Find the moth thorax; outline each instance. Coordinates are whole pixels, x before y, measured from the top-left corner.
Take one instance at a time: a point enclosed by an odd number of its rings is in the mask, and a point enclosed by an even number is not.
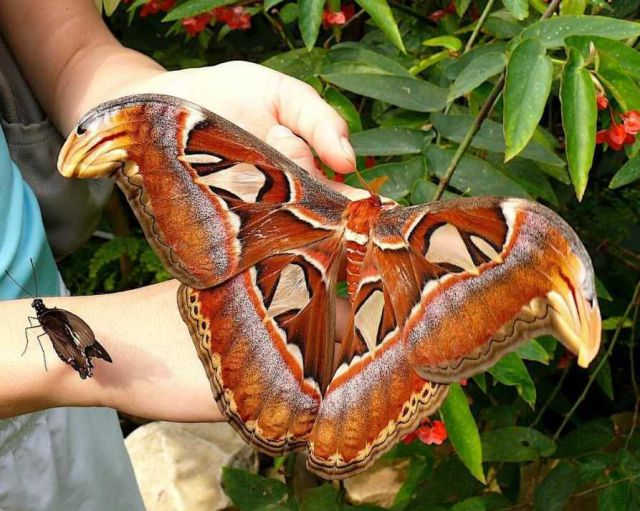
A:
[[[350,203],[346,210],[347,223],[345,231],[345,242],[347,261],[347,289],[350,300],[353,301],[356,292],[362,275],[361,271],[370,237],[370,233],[381,209],[381,203],[380,199],[377,195],[373,195],[365,199]]]

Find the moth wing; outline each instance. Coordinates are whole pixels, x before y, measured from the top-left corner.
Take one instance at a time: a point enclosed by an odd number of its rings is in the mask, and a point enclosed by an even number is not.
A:
[[[361,279],[352,303],[353,313],[336,358],[337,369],[325,393],[309,441],[309,454],[307,465],[311,471],[330,479],[349,477],[364,470],[439,407],[446,395],[448,386],[427,381],[418,375],[409,362],[406,347],[403,341],[401,325],[394,312],[392,295],[398,291],[398,281],[384,281],[377,268],[376,260],[379,250],[370,244],[363,260]]]
[[[586,366],[596,355],[600,342],[600,315],[595,293],[594,274],[589,256],[573,230],[555,213],[539,204],[519,199],[502,199],[489,197],[457,200],[425,206],[392,210],[382,214],[372,242],[381,249],[377,262],[383,281],[400,283],[395,297],[411,297],[405,308],[399,304],[404,320],[402,336],[410,363],[421,376],[432,381],[450,383],[479,373],[532,337],[546,333],[554,335],[570,350],[577,354],[580,365]],[[405,286],[397,271],[404,267],[412,267],[419,287]],[[410,262],[398,265],[398,258]]]
[[[216,401],[233,426],[247,441],[268,454],[275,455],[305,447],[322,398],[323,379],[330,374],[333,358],[335,304],[333,298],[339,238],[318,242],[307,247],[267,258],[248,270],[216,287],[199,290],[182,285],[178,298],[179,308],[195,342],[196,349],[208,375]]]
[[[61,150],[59,165],[60,172],[69,177],[103,177],[114,173],[149,241],[174,276],[191,287],[206,288],[218,284],[247,269],[268,256],[332,237],[340,228],[347,199],[324,186],[271,147],[235,125],[193,103],[162,95],[142,95],[118,99],[98,107],[87,114]]]

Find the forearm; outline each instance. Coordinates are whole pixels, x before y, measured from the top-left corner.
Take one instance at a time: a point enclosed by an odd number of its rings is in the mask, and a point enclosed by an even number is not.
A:
[[[25,345],[24,329],[34,312],[28,299],[0,303],[0,418],[56,406],[109,406],[137,416],[178,421],[216,421],[222,419],[213,399],[207,378],[197,356],[186,327],[180,318],[176,302],[177,281],[165,283],[119,294],[85,297],[47,298],[44,303],[49,307],[57,306],[77,314],[87,322],[113,359],[112,364],[93,358],[96,366],[93,379],[81,380],[78,374],[58,358],[47,335],[41,338],[49,369],[45,371],[42,353],[35,338],[42,330],[36,329],[29,331],[29,346],[24,356],[20,357]]]
[[[135,51],[124,48],[113,36],[103,22],[92,0],[57,0],[49,2],[38,0],[1,0],[0,5],[0,31],[10,47],[35,94],[51,119],[64,134],[68,133],[83,114],[97,104],[117,96],[127,89],[128,84],[145,79],[163,72],[163,68],[151,59]],[[26,28],[24,20],[29,22]]]

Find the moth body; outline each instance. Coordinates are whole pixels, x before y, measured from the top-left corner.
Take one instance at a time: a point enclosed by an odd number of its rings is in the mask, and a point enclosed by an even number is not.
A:
[[[361,270],[365,257],[370,237],[371,231],[380,213],[382,207],[381,198],[375,194],[365,199],[351,202],[347,207],[345,212],[346,226],[344,235],[347,261],[347,288],[349,297],[352,302],[357,291],[361,278]]]

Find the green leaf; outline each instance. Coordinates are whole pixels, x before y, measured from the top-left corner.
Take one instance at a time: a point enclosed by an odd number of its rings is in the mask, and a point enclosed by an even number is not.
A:
[[[277,5],[278,5],[284,1],[285,0],[265,0],[263,4],[263,9],[266,13],[267,12],[271,9]]]
[[[393,509],[403,509],[405,505],[410,502],[416,489],[423,479],[424,474],[432,469],[433,463],[433,459],[425,459],[422,457],[414,454],[410,459],[410,463],[405,480],[395,496]]]
[[[315,48],[310,52],[305,49],[297,49],[276,55],[262,62],[262,64],[275,70],[304,81],[311,77],[315,77],[320,75],[323,64],[327,56],[328,51],[320,48]]]
[[[323,70],[327,75],[332,73],[332,67],[341,64],[347,64],[356,65],[363,64],[362,68],[369,68],[382,71],[374,74],[387,74],[414,78],[412,74],[408,72],[406,68],[396,61],[382,54],[367,47],[361,43],[352,43],[344,43],[334,46],[328,54],[327,65]],[[339,72],[350,72],[349,68],[341,67]]]
[[[288,24],[292,23],[298,19],[299,13],[298,4],[294,2],[285,4],[280,10],[278,14],[281,20],[284,24]],[[309,51],[305,49],[308,53]]]
[[[529,4],[528,0],[502,0],[502,2],[505,7],[511,14],[516,20],[523,20],[527,18],[529,14]]]
[[[560,7],[560,16],[575,15],[583,15],[585,12],[587,4],[587,0],[562,0]]]
[[[359,113],[351,101],[344,95],[334,88],[328,88],[325,93],[325,99],[329,105],[333,107],[347,123],[350,133],[353,134],[362,130],[362,125]]]
[[[553,65],[545,50],[539,42],[534,39],[526,39],[515,48],[510,57],[507,72],[504,96],[504,132],[506,148],[505,153],[505,160],[510,160],[524,149],[533,135],[542,117],[551,88],[553,76]]]
[[[502,39],[506,40],[515,38],[522,32],[523,28],[522,24],[517,21],[508,11],[503,10],[493,12],[490,16],[488,16],[483,27],[483,31],[492,36],[498,39]]]
[[[492,52],[481,56],[471,61],[467,67],[460,73],[452,85],[449,92],[448,100],[451,101],[473,90],[490,78],[501,73],[506,64],[506,56],[501,53],[496,53]]]
[[[520,35],[521,40],[528,38],[537,38],[545,48],[557,48],[563,46],[565,38],[576,35],[585,35],[600,36],[619,40],[640,36],[640,23],[608,17],[585,15],[582,16],[557,16],[536,22],[522,31]]]
[[[608,358],[596,376],[595,380],[600,388],[607,396],[610,400],[614,401],[614,391],[610,364]],[[607,355],[602,354],[597,358],[595,362],[590,368],[590,373],[592,376],[596,367],[598,367],[602,357]]]
[[[597,72],[597,75],[601,82],[612,95],[624,111],[640,109],[640,88],[636,83],[627,73],[625,69],[618,67],[607,67],[604,65],[600,65]]]
[[[511,507],[511,502],[503,495],[493,493],[493,494],[471,497],[460,502],[451,507],[451,511],[497,511],[506,509]]]
[[[437,189],[437,185],[434,183],[425,179],[420,179],[414,183],[411,193],[410,203],[413,205],[430,203]],[[440,200],[443,201],[459,198],[459,196],[446,190]]]
[[[425,145],[426,139],[430,133],[433,138],[433,132],[428,133],[424,131],[402,128],[388,127],[390,128],[377,128],[360,132],[352,135],[350,140],[356,155],[367,156],[380,156],[397,155],[416,154],[421,153]]]
[[[469,66],[472,61],[483,55],[490,53],[495,53],[504,54],[507,49],[507,44],[500,42],[477,46],[467,53],[462,55],[457,60],[452,60],[448,63],[443,64],[444,72],[445,77],[450,80],[454,80],[465,68]]]
[[[239,469],[223,467],[223,476],[222,480],[225,491],[235,506],[242,511],[272,511],[288,509],[292,510],[296,509],[295,503],[288,502],[287,486],[278,480],[265,478]]]
[[[396,21],[390,8],[386,0],[356,0],[356,3],[366,11],[371,17],[374,22],[394,45],[404,53],[405,49]]]
[[[516,462],[524,462],[536,460],[540,457],[548,457],[554,453],[556,446],[552,439],[547,437],[538,431],[530,428],[514,426],[512,427],[501,428],[481,433],[482,446],[484,455],[483,461],[488,462],[493,461]]]
[[[323,74],[322,78],[328,82],[351,92],[383,101],[412,111],[427,112],[441,110],[446,106],[446,89],[441,88],[422,80],[397,76],[388,76],[372,74],[341,74]]]
[[[304,495],[301,508],[301,511],[325,511],[330,509],[337,510],[342,508],[339,501],[339,496],[337,491],[330,483],[326,482],[318,487],[306,489]]]
[[[425,172],[424,163],[424,158],[418,157],[407,161],[380,165],[373,167],[362,172],[363,177],[369,181],[382,176],[387,176],[387,179],[380,189],[380,194],[394,200],[401,199],[410,193],[415,182],[424,176]],[[349,174],[345,179],[345,183],[351,186],[363,188],[357,177],[353,174]]]
[[[515,158],[505,164],[499,154],[488,154],[485,159],[503,173],[518,184],[528,193],[535,198],[541,198],[559,207],[559,200],[545,173],[545,169],[535,162],[521,158]]]
[[[585,193],[589,173],[593,160],[595,149],[597,114],[596,97],[595,88],[589,73],[584,67],[584,60],[582,56],[577,50],[569,48],[569,57],[563,71],[560,92],[560,96],[562,111],[562,122],[566,140],[566,151],[570,175],[577,196],[580,201]]]
[[[313,48],[317,39],[322,21],[323,9],[324,11],[325,0],[298,0],[298,23],[302,38],[308,51]]]
[[[534,361],[547,365],[551,358],[547,350],[534,339],[531,340],[523,344],[516,350],[516,354],[522,359]]]
[[[558,464],[544,479],[535,491],[534,498],[534,509],[537,511],[562,511],[566,507],[577,484],[577,468],[564,460]]]
[[[614,189],[627,185],[639,179],[640,179],[640,154],[627,161],[616,173],[609,184],[609,188]]]
[[[528,197],[526,193],[518,184],[511,180],[484,160],[467,155],[463,157],[450,182],[451,186],[459,191],[472,195],[494,195]],[[430,144],[425,151],[429,170],[439,177],[444,175],[456,151],[441,148]]]
[[[430,116],[434,126],[443,137],[458,143],[462,141],[469,128],[474,121],[474,117],[467,115],[458,115],[434,113]],[[475,148],[497,153],[505,153],[505,144],[502,124],[487,119],[483,122],[482,126],[472,141],[471,146]],[[562,166],[565,162],[551,149],[533,139],[520,153],[520,157],[551,165]]]
[[[554,456],[558,458],[571,458],[582,455],[589,452],[602,449],[614,440],[613,424],[608,418],[600,418],[585,423],[561,438],[558,442],[558,448]]]
[[[457,16],[462,17],[464,15],[468,8],[471,3],[471,0],[457,0],[455,3],[456,10]]]
[[[164,22],[174,21],[204,13],[217,7],[224,6],[235,3],[238,0],[187,0],[187,1],[179,5],[170,11],[162,20]]]
[[[623,321],[623,316],[612,316],[602,321],[602,330],[616,330],[619,328],[631,328],[634,323],[632,319],[627,317]]]
[[[465,395],[460,385],[456,383],[450,386],[448,395],[440,409],[440,413],[445,424],[449,438],[458,456],[473,476],[481,482],[486,483],[482,467],[482,448],[478,428],[471,412]]]
[[[590,52],[590,45],[593,44],[597,51],[601,66],[603,65],[608,68],[613,68],[617,67],[625,72],[630,76],[636,79],[640,80],[640,53],[634,49],[621,42],[606,37],[590,36],[572,36],[565,40],[566,45],[578,49],[586,59]]]
[[[424,40],[422,44],[429,47],[443,47],[455,52],[459,51],[462,47],[462,41],[458,37],[446,35],[442,36],[434,37]]]
[[[597,276],[595,280],[596,293],[598,298],[603,299],[609,301],[613,301],[613,298],[608,290],[603,283]]]
[[[502,384],[510,386],[515,386],[520,396],[528,403],[531,408],[534,408],[536,399],[536,387],[523,361],[514,353],[510,353],[501,359],[487,371],[493,376]]]

